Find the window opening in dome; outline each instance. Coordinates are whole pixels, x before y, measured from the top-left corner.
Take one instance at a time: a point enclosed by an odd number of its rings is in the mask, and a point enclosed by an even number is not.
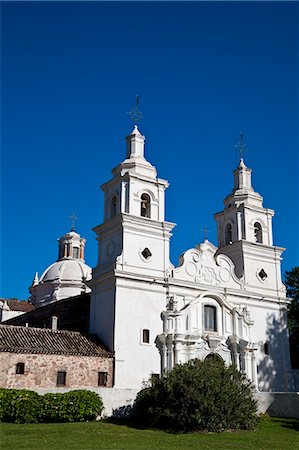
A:
[[[73,258],[79,258],[79,248],[75,247],[73,249]]]

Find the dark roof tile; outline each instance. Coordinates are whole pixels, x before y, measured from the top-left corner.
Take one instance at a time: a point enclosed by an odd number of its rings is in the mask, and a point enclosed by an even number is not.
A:
[[[86,335],[74,331],[54,330],[43,328],[36,328],[7,325],[0,325],[0,351],[6,352],[29,353],[62,354],[87,356],[106,357],[113,357],[112,353],[108,352],[99,342],[99,340],[96,336]]]
[[[27,312],[31,311],[35,309],[35,306],[24,300],[10,299],[1,299],[3,298],[0,299],[3,303],[4,302],[6,301],[8,306],[9,306],[10,310],[16,311],[20,311]]]

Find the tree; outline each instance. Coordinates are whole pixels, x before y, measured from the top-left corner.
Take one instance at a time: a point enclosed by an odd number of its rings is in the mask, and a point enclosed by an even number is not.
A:
[[[299,267],[297,266],[290,271],[286,271],[285,276],[285,283],[287,290],[287,296],[291,298],[291,302],[288,307],[288,326],[289,330],[290,350],[291,359],[292,367],[299,370]]]
[[[137,419],[150,426],[184,432],[193,431],[221,431],[229,429],[253,429],[257,423],[256,402],[253,397],[254,389],[251,383],[244,374],[239,371],[233,366],[226,366],[222,360],[211,359],[204,361],[194,359],[182,365],[176,365],[172,371],[165,373],[162,379],[155,381],[152,386],[139,392],[135,401],[135,414]]]

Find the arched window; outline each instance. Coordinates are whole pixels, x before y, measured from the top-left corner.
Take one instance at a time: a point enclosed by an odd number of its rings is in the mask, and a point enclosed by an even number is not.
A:
[[[78,247],[74,247],[73,250],[73,258],[79,258],[79,249]]]
[[[140,214],[143,218],[144,217],[150,218],[151,211],[150,210],[150,196],[147,194],[145,193],[141,195],[141,209]]]
[[[255,222],[254,227],[254,232],[255,242],[258,243],[262,243],[262,227],[260,223],[259,222]]]
[[[217,326],[216,307],[214,306],[209,305],[205,305],[204,308],[204,327],[205,331],[211,331],[216,332],[217,330]]]
[[[118,196],[114,195],[111,200],[111,217],[115,216],[117,211],[117,197]]]
[[[25,364],[21,362],[20,362],[16,364],[16,374],[24,374],[25,370]]]
[[[232,243],[232,227],[230,223],[226,225],[225,232],[225,244],[227,245]]]
[[[223,360],[219,354],[215,353],[210,353],[206,356],[205,361],[206,361],[210,362],[215,363],[223,362]]]

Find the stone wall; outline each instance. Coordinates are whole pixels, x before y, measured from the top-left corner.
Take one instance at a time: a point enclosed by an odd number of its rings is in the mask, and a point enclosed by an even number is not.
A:
[[[65,388],[77,388],[98,387],[98,372],[107,372],[107,387],[112,387],[113,381],[113,358],[103,357],[66,355],[44,354],[33,354],[2,352],[0,355],[0,387],[7,388],[22,388],[35,390],[39,388],[49,389],[56,388],[58,391],[63,388],[57,386],[57,371],[66,371],[66,379]],[[24,374],[16,374],[16,367],[17,363],[25,363]]]
[[[104,407],[101,417],[110,417],[125,418],[129,417],[132,412],[132,406],[139,390],[137,389],[124,389],[101,387],[95,387],[91,386],[86,388],[96,393],[102,398]],[[58,391],[58,388],[47,389],[41,388],[34,389],[38,394],[43,395],[47,393],[54,393],[59,392],[63,393],[72,390],[67,388],[60,388]]]

